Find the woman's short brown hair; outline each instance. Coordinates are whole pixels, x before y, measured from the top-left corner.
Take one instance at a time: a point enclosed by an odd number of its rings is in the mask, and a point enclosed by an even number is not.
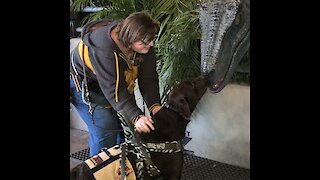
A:
[[[159,22],[153,19],[152,18],[149,13],[148,13],[144,11],[142,12],[135,12],[131,14],[126,18],[124,20],[120,21],[117,28],[118,28],[118,33],[119,39],[128,49],[132,43],[136,41],[143,40],[144,42],[148,42],[152,40],[155,37],[159,30]]]

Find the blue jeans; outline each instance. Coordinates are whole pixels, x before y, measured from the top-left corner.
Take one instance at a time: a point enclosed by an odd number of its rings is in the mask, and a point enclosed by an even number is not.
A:
[[[72,100],[71,98],[71,103],[76,107],[79,114],[86,124],[88,128],[89,134],[89,138],[90,156],[96,155],[96,154],[100,153],[102,148],[109,148],[117,144],[124,142],[124,136],[120,122],[117,116],[116,111],[112,108],[108,108],[98,105],[94,107],[93,116],[89,113],[89,106],[83,102],[81,92],[77,92],[76,88],[71,77],[70,80],[70,85]],[[93,117],[93,122],[92,120]]]

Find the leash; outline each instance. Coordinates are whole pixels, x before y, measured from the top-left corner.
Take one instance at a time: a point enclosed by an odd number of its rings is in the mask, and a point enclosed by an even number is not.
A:
[[[120,158],[121,156],[120,163],[121,163],[120,170],[120,176],[121,174],[120,178],[121,180],[125,180],[126,178],[126,167],[127,169],[126,163],[126,159],[127,147],[125,143],[123,143],[120,145],[121,151]]]
[[[151,157],[149,151],[137,138],[136,132],[134,130],[133,125],[130,121],[129,119],[124,112],[125,111],[120,110],[117,114],[120,120],[121,120],[121,124],[123,127],[124,132],[125,136],[125,141],[126,145],[128,144],[132,144],[135,150],[137,150],[141,155],[141,156],[137,158],[143,159],[145,163],[147,171],[151,177],[154,177],[159,175],[160,174],[160,170],[155,166],[151,159]],[[142,175],[143,167],[139,166],[139,163],[137,169],[138,169],[137,176],[139,179]],[[126,164],[122,162],[126,162],[125,161],[121,161],[121,168],[121,169],[125,169]],[[127,155],[123,152],[123,156]],[[121,178],[123,175],[121,171],[121,173]]]

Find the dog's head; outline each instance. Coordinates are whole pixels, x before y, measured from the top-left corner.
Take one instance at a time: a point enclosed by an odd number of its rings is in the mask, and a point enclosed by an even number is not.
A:
[[[184,118],[189,119],[196,106],[203,95],[206,92],[208,83],[204,76],[199,76],[192,81],[192,82],[188,81],[184,81],[175,86],[169,94],[167,100],[167,105],[181,114]]]

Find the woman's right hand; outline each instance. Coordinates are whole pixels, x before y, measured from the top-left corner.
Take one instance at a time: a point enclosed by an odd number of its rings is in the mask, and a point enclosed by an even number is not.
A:
[[[155,129],[153,125],[154,122],[153,121],[151,118],[144,116],[141,115],[137,121],[136,120],[135,127],[136,131],[140,132],[139,133],[143,132],[144,133],[149,133],[151,130],[150,129],[154,130]]]

